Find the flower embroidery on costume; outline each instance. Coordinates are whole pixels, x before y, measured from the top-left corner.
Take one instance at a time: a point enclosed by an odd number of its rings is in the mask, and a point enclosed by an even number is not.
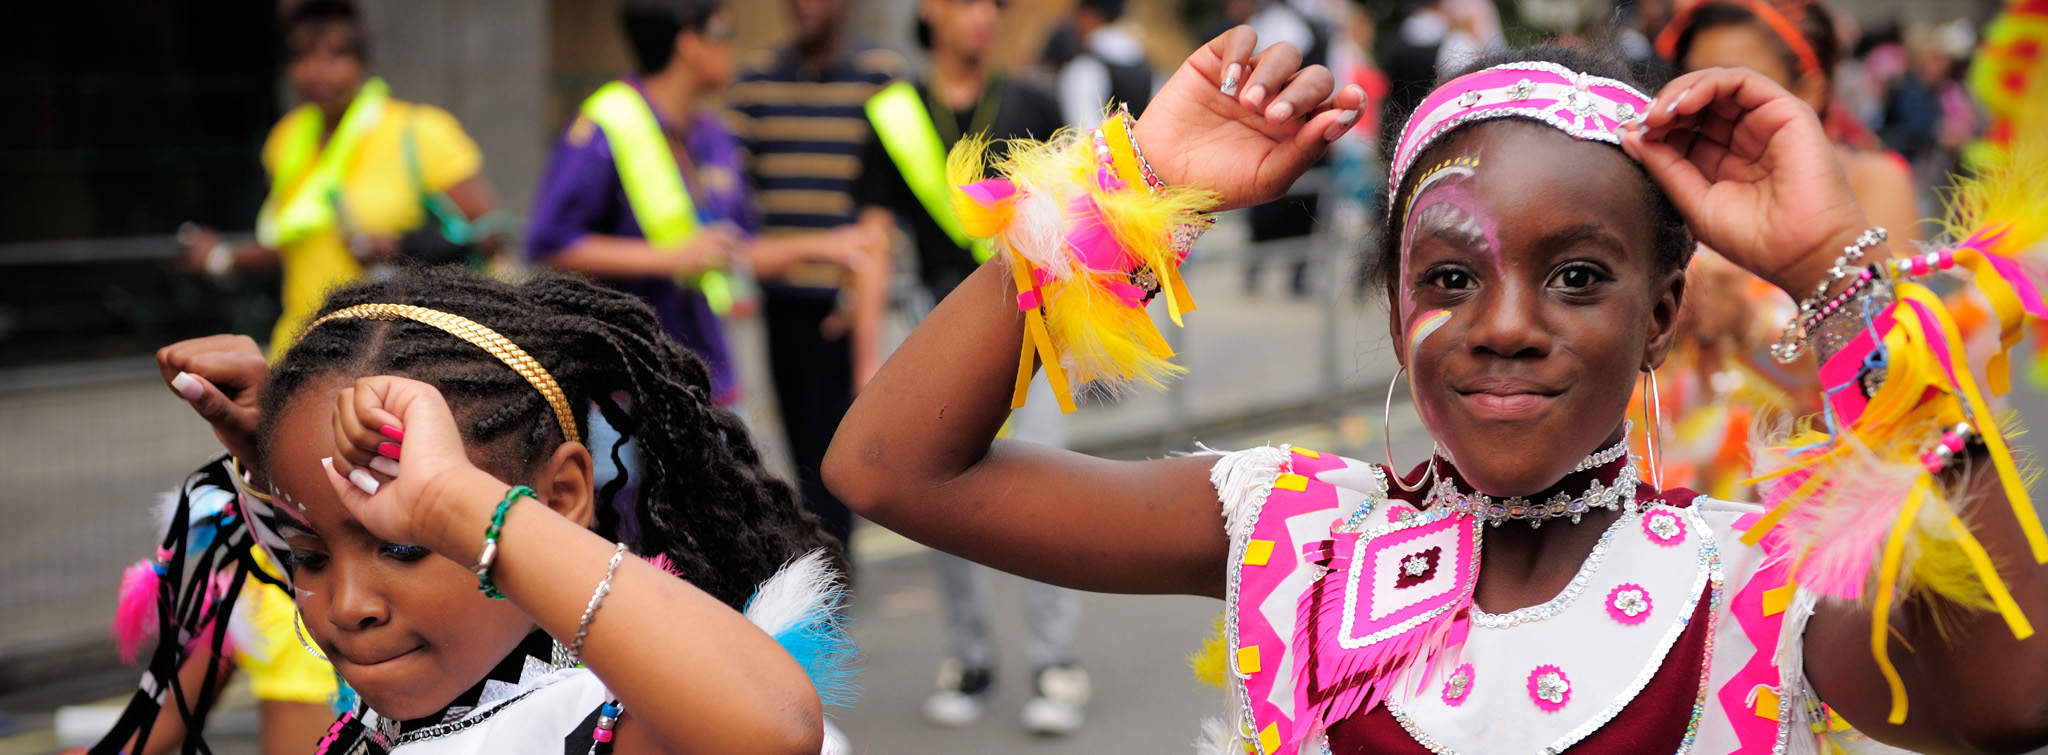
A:
[[[1435,575],[1442,552],[1442,547],[1431,547],[1400,559],[1400,571],[1394,585],[1396,589],[1402,589],[1430,582]]]
[[[1545,664],[1537,667],[1531,671],[1527,684],[1528,690],[1532,700],[1539,708],[1547,712],[1556,712],[1564,708],[1571,696],[1571,685],[1569,679],[1561,669],[1553,665]]]
[[[1468,663],[1457,667],[1446,681],[1441,694],[1441,699],[1446,705],[1454,707],[1460,706],[1469,696],[1473,679],[1473,667]]]
[[[1638,625],[1646,620],[1652,609],[1653,605],[1646,589],[1635,583],[1622,583],[1614,588],[1607,597],[1606,608],[1609,616],[1619,623],[1630,626]]]
[[[1654,542],[1662,546],[1674,546],[1683,542],[1685,534],[1685,526],[1674,513],[1664,510],[1648,512],[1642,519],[1642,528],[1646,535]]]

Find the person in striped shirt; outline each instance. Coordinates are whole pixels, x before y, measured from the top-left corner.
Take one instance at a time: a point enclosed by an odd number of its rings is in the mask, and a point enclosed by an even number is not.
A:
[[[857,388],[881,363],[879,336],[887,305],[888,258],[877,251],[888,242],[884,224],[855,224],[859,210],[852,188],[861,170],[861,148],[871,132],[862,106],[872,95],[907,72],[906,60],[895,51],[854,37],[846,30],[846,0],[787,0],[794,37],[787,45],[748,55],[737,83],[726,92],[731,121],[747,152],[764,237],[839,229],[871,228],[864,243],[840,246],[823,255],[757,247],[748,258],[760,282],[772,377],[804,504],[823,520],[826,530],[845,543],[851,532],[852,515],[824,486],[818,472],[826,449]]]

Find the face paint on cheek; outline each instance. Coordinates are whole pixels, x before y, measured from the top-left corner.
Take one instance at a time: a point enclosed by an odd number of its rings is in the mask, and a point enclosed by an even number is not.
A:
[[[1448,322],[1451,318],[1452,313],[1447,310],[1438,309],[1426,312],[1420,315],[1411,325],[1407,343],[1409,358],[1413,359],[1415,350],[1422,342]]]

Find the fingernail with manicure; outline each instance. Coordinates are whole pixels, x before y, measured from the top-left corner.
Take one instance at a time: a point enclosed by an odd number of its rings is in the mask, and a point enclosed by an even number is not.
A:
[[[388,442],[384,442],[379,444],[376,450],[381,456],[396,460],[401,459],[401,447],[396,444]]]
[[[1342,136],[1359,119],[1360,111],[1356,110],[1345,110],[1340,112],[1338,119],[1325,132],[1324,141],[1334,141]]]
[[[1277,121],[1284,121],[1290,117],[1294,112],[1294,108],[1291,103],[1281,102],[1273,105],[1268,111],[1268,116],[1270,120]]]
[[[1227,96],[1236,96],[1238,88],[1238,79],[1242,69],[1241,64],[1233,63],[1226,68],[1224,77],[1220,88],[1222,93]]]
[[[204,385],[194,376],[185,372],[179,372],[171,381],[171,386],[183,397],[188,400],[195,401],[201,399],[204,395]]]
[[[1688,87],[1669,103],[1665,109],[1666,114],[1674,113],[1678,105],[1691,91],[1691,87]]]
[[[402,430],[390,425],[383,425],[380,429],[380,433],[394,442],[403,442],[404,434]]]
[[[396,478],[399,474],[400,466],[398,462],[390,458],[379,456],[371,459],[369,466],[374,470],[387,476]]]
[[[1267,91],[1263,85],[1254,85],[1246,91],[1244,98],[1248,105],[1253,108],[1258,108],[1263,104],[1264,100],[1267,95]]]
[[[379,491],[380,483],[367,472],[361,469],[353,469],[348,475],[348,479],[367,495],[374,495]]]

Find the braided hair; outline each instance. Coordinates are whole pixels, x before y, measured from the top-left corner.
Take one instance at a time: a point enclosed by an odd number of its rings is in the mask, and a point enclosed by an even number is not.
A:
[[[768,471],[739,416],[713,405],[707,366],[668,338],[652,310],[638,299],[578,277],[542,271],[521,283],[508,283],[458,268],[423,266],[406,269],[390,279],[341,288],[328,297],[319,315],[366,303],[411,304],[469,318],[515,342],[553,375],[572,408],[595,406],[607,422],[638,445],[639,482],[631,501],[619,501],[629,475],[618,445],[592,452],[609,454],[621,472],[598,492],[594,530],[609,539],[626,542],[642,555],[666,554],[693,584],[737,609],[784,563],[817,548],[826,548],[845,566],[836,543],[800,505],[791,486]],[[472,458],[507,481],[528,477],[565,440],[550,406],[526,380],[488,352],[433,327],[408,320],[337,319],[306,332],[274,368],[261,396],[260,444],[268,449],[283,409],[300,390],[322,379],[394,374],[433,384],[449,402]],[[578,411],[578,432],[588,439],[587,418]]]

